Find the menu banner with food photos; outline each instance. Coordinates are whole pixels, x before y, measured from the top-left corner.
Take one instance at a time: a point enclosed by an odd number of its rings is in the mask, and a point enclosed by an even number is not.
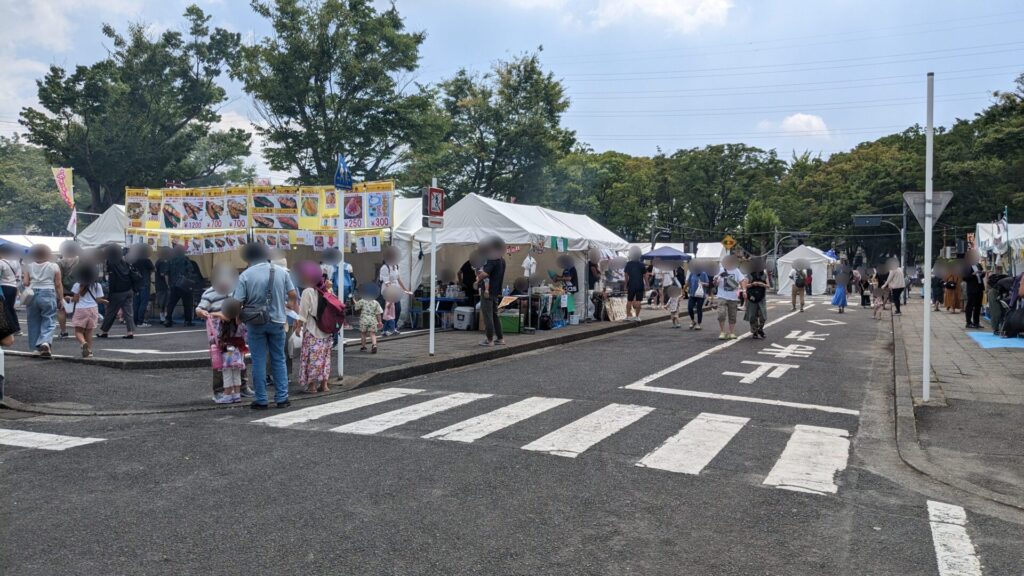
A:
[[[181,206],[185,217],[184,218],[182,228],[191,230],[204,228],[204,214],[206,195],[204,189],[183,189],[184,195],[181,202]]]
[[[346,230],[359,230],[391,228],[393,224],[394,196],[394,183],[390,181],[379,182],[361,183],[354,186],[353,192],[346,192],[342,197],[342,216],[344,220],[344,226]]]
[[[262,244],[273,249],[289,250],[292,246],[292,240],[291,233],[288,231],[265,229],[254,229],[252,236],[254,242]]]
[[[162,222],[162,212],[163,190],[159,189],[147,189],[146,208],[144,226],[149,229],[160,229]]]
[[[299,229],[298,215],[299,211],[299,188],[291,186],[258,186],[252,188],[251,206],[252,216],[252,224],[253,228],[295,230]]]
[[[226,228],[237,228],[244,229],[249,227],[249,201],[250,191],[248,186],[237,186],[233,187],[227,187],[224,192],[224,202],[226,217]]]
[[[225,212],[225,198],[226,196],[224,188],[211,188],[205,190],[203,219],[202,220],[204,229],[220,229],[226,227],[227,220],[227,216]]]
[[[146,211],[148,207],[148,194],[146,189],[134,188],[127,188],[125,192],[125,213],[128,220],[128,226],[132,228],[143,228],[146,217]]]
[[[318,228],[323,210],[324,198],[326,187],[314,186],[300,186],[299,226],[301,230],[312,230]],[[329,189],[333,192],[333,187]]]

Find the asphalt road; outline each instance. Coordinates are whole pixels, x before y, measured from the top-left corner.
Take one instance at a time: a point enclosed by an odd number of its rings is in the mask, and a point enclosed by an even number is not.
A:
[[[0,439],[66,450],[0,446],[0,536],[4,542],[0,570],[4,575],[101,574],[516,574],[1012,575],[1024,573],[1024,520],[1004,511],[969,505],[898,465],[886,441],[891,395],[889,334],[863,310],[838,315],[820,301],[804,313],[789,315],[789,305],[773,305],[767,341],[720,342],[711,316],[702,332],[669,329],[666,323],[362,391],[309,408],[254,413],[243,409],[164,416],[69,419],[46,417],[0,420],[0,429],[103,439],[76,446],[0,431]]]

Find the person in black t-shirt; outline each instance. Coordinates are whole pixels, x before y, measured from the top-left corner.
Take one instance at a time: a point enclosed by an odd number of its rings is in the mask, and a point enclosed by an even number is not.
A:
[[[747,302],[745,313],[745,318],[750,324],[752,339],[765,338],[763,329],[767,319],[767,308],[766,299],[768,283],[766,274],[763,270],[763,263],[759,264],[753,264],[753,270],[743,284]]]
[[[477,294],[476,283],[476,271],[471,263],[468,259],[461,267],[458,273],[459,278],[459,282],[463,290],[468,301],[468,306],[475,306]]]
[[[480,309],[485,325],[486,339],[480,342],[480,346],[504,345],[505,343],[498,313],[498,309],[502,296],[502,290],[506,265],[504,258],[504,243],[497,239],[486,240],[483,248],[488,259],[481,272],[477,275],[478,283],[481,287],[480,300]],[[482,289],[485,285],[484,280],[486,280],[487,289]]]
[[[149,256],[149,247],[143,243],[129,248],[129,260],[141,277],[135,287],[133,307],[135,319],[138,327],[149,327],[147,320],[152,278],[155,267]]]
[[[640,261],[638,255],[637,259],[633,259],[628,262],[625,267],[625,281],[627,296],[627,301],[626,320],[630,320],[632,311],[632,318],[639,323],[643,297],[646,290],[646,271],[644,266]]]
[[[169,261],[171,257],[171,249],[168,247],[160,247],[157,253],[158,257],[154,265],[155,279],[154,285],[155,291],[155,305],[158,310],[160,315],[160,322],[164,324],[166,317],[165,310],[167,301],[168,289]]]

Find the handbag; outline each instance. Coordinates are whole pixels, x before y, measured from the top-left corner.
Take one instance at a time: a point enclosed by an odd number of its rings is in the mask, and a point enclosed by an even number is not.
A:
[[[267,290],[261,304],[251,304],[246,302],[242,307],[240,318],[245,324],[259,325],[263,325],[270,322],[270,318],[269,305],[271,301],[276,266],[270,263],[270,272]]]
[[[705,292],[702,284],[698,282],[698,285],[693,294],[694,299],[695,298],[704,298],[705,296]]]
[[[30,305],[34,297],[34,290],[30,287],[25,287],[20,293],[20,301],[22,305],[26,307]]]

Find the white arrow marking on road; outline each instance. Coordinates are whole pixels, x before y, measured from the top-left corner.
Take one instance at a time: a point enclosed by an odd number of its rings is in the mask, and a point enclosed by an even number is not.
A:
[[[749,420],[748,418],[708,413],[701,413],[687,424],[675,435],[667,440],[658,448],[647,455],[636,464],[638,466],[694,475],[699,474],[743,427]]]
[[[531,397],[493,411],[452,425],[423,436],[423,438],[438,438],[444,440],[456,441],[469,443],[502,429],[570,401],[570,399],[535,397]]]
[[[642,378],[628,385],[623,387],[627,389],[645,389],[646,385],[699,360],[719,351],[734,345],[740,341],[750,337],[751,333],[747,332],[740,335],[735,339],[724,342],[673,365]],[[799,314],[799,312],[792,312],[767,323],[763,327],[768,328],[793,316]],[[809,309],[815,305],[809,304],[804,309]]]
[[[848,430],[804,425],[797,425],[778,461],[762,483],[788,490],[820,494],[835,493],[839,490],[835,480],[837,474],[846,468],[850,444]]]
[[[790,368],[799,368],[799,365],[770,363],[766,362],[748,361],[742,361],[742,363],[757,366],[751,373],[727,372],[721,373],[726,376],[730,376],[741,377],[740,383],[747,384],[753,383],[763,376],[777,379],[782,377]]]
[[[958,506],[929,500],[927,504],[934,547],[940,576],[981,576],[983,572],[973,544],[966,530],[967,519],[965,510]]]
[[[210,352],[208,348],[198,350],[178,351],[164,351],[152,349],[114,349],[106,348],[104,349],[98,349],[98,351],[114,352],[140,355],[144,354],[157,355],[166,355],[189,354],[205,353]]]
[[[802,342],[807,341],[824,341],[826,337],[831,334],[825,333],[816,333],[813,331],[808,331],[794,330],[784,337],[787,339],[794,339]]]
[[[375,416],[331,429],[332,432],[368,435],[374,434],[447,410],[481,399],[491,397],[491,394],[455,393],[438,398]]]
[[[60,451],[75,447],[103,441],[103,438],[87,438],[9,429],[0,429],[0,444],[19,447],[40,449],[56,451]]]
[[[538,439],[522,447],[526,450],[537,451],[565,457],[575,458],[594,445],[629,425],[655,409],[651,407],[619,404],[610,404]]]

